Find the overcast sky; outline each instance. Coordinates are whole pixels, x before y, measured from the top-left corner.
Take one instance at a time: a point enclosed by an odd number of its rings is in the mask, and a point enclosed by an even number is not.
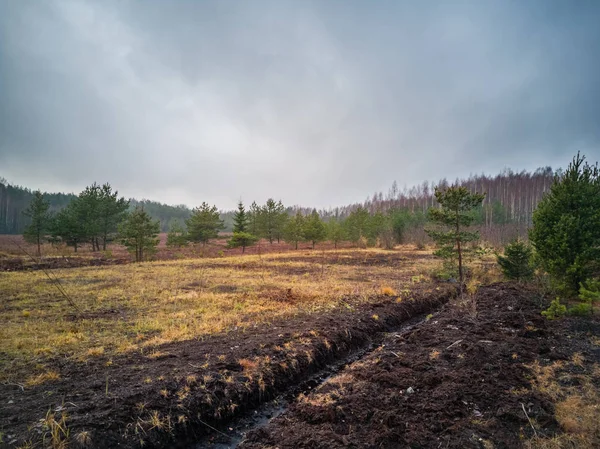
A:
[[[386,191],[395,179],[400,186],[482,172],[495,173],[508,166],[516,170],[565,166],[578,149],[594,161],[600,159],[600,1],[405,1],[141,1],[52,1],[0,0],[0,177],[35,189],[78,192],[94,181],[109,182],[125,196],[195,206],[204,200],[229,209],[239,200],[263,202],[269,195],[290,205],[325,207],[360,201],[375,191]]]

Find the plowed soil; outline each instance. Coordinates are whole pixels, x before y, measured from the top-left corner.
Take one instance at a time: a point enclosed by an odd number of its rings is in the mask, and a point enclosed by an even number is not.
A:
[[[589,370],[600,362],[600,348],[589,343],[600,335],[600,323],[597,318],[571,318],[552,323],[539,315],[545,301],[535,290],[512,284],[496,284],[480,288],[474,299],[451,299],[457,291],[452,284],[418,284],[410,299],[382,296],[368,304],[348,301],[347,308],[317,315],[308,315],[208,338],[164,345],[152,354],[133,353],[126,357],[99,357],[85,364],[56,360],[44,361],[60,373],[60,379],[23,389],[18,384],[0,385],[0,446],[14,448],[29,442],[34,447],[52,447],[52,425],[58,436],[57,445],[69,440],[69,447],[109,448],[236,447],[231,426],[277,395],[294,393],[288,409],[263,427],[249,431],[238,449],[297,448],[519,448],[535,433],[548,437],[561,433],[552,400],[532,387],[531,364],[570,360],[578,353],[583,361],[571,369],[591,373],[592,385],[600,386],[600,370]],[[352,359],[352,363],[319,385],[315,384],[298,394],[298,386],[336,362]],[[433,312],[426,321],[405,332],[396,330],[403,322]],[[363,348],[371,348],[357,359],[351,355]],[[55,427],[68,430],[68,437]],[[567,376],[559,382],[572,382]]]
[[[454,301],[429,321],[402,335],[390,334],[375,351],[351,365],[308,395],[301,395],[288,411],[270,422],[267,426],[250,432],[239,449],[293,448],[518,448],[534,434],[530,422],[534,422],[540,434],[550,436],[561,432],[554,417],[554,404],[531,387],[531,374],[526,365],[534,362],[549,363],[554,360],[568,360],[576,351],[581,354],[588,365],[600,362],[600,349],[589,344],[590,336],[598,335],[600,324],[594,320],[569,319],[559,322],[549,322],[540,315],[540,297],[535,291],[508,284],[496,284],[480,289],[473,302]],[[600,378],[594,378],[595,385],[600,385]]]
[[[209,434],[220,435],[211,428],[223,428],[226,423],[301,382],[313,373],[369,344],[373,337],[392,329],[408,319],[437,310],[456,293],[456,287],[448,284],[417,284],[409,299],[382,296],[369,303],[353,303],[350,298],[343,309],[317,315],[302,315],[283,322],[275,322],[244,331],[235,331],[203,339],[163,345],[151,354],[132,353],[125,357],[98,357],[84,364],[54,358],[42,362],[60,374],[60,378],[24,388],[16,384],[0,386],[0,428],[5,446],[13,448],[28,442],[47,448],[53,421],[69,432],[68,438],[58,430],[58,439],[94,448],[126,447],[189,447],[203,438],[210,444]]]

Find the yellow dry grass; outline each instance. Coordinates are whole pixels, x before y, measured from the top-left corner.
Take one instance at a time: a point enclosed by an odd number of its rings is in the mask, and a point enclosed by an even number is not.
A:
[[[385,296],[396,296],[399,294],[394,289],[388,286],[383,286],[381,289],[381,294]]]
[[[106,357],[139,350],[148,357],[160,357],[158,346],[164,343],[187,340],[234,329],[246,329],[257,324],[293,316],[300,313],[317,313],[348,306],[347,297],[357,301],[368,301],[379,294],[384,287],[403,292],[409,285],[413,277],[430,270],[434,262],[424,251],[402,261],[386,264],[369,265],[369,259],[397,258],[398,252],[371,249],[327,251],[327,257],[344,263],[322,263],[322,252],[314,251],[222,258],[163,261],[124,265],[53,270],[51,274],[59,280],[64,289],[81,310],[79,316],[42,272],[13,272],[0,274],[2,298],[0,305],[0,380],[7,380],[35,366],[44,371],[43,361],[49,358],[66,356],[75,360],[84,360],[94,357]]]
[[[600,447],[600,393],[597,387],[599,364],[593,364],[589,372],[581,374],[573,374],[572,367],[583,367],[584,359],[579,353],[575,353],[569,363],[557,362],[547,366],[543,366],[536,362],[529,367],[533,375],[532,383],[534,388],[548,396],[555,403],[555,418],[560,425],[563,433],[554,437],[537,436],[526,442],[525,447],[529,449],[552,449],[573,448],[590,449]],[[561,385],[561,381],[573,385],[569,386]]]
[[[29,387],[39,385],[47,382],[59,380],[60,378],[60,374],[53,370],[49,370],[39,374],[28,377],[24,385]]]

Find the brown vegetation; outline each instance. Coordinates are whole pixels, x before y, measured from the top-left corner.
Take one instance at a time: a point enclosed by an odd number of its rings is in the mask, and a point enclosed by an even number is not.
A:
[[[42,259],[35,257],[36,250],[35,245],[24,242],[23,237],[18,235],[0,235],[0,271],[14,271],[61,268],[69,268],[91,266],[118,265],[132,262],[132,258],[124,246],[115,243],[109,244],[106,251],[94,252],[88,247],[81,247],[76,254],[73,249],[63,245],[56,247],[49,243],[42,244]],[[181,260],[193,258],[212,258],[242,255],[242,248],[227,248],[227,241],[230,236],[225,233],[218,238],[205,245],[199,244],[176,248],[166,246],[167,233],[159,234],[160,241],[157,253],[152,256],[152,260]],[[289,252],[295,249],[292,245],[283,242],[270,244],[265,239],[258,244],[248,249],[243,254],[252,255]],[[318,245],[318,250],[327,250],[334,249],[334,244],[325,242]],[[347,242],[337,244],[339,249],[350,249],[352,245]],[[299,249],[313,249],[309,243],[300,243]],[[34,260],[24,252],[34,256]]]

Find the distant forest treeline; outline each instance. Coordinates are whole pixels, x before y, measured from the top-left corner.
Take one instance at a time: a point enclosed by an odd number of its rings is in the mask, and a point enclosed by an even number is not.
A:
[[[0,234],[21,234],[29,222],[29,218],[23,214],[29,205],[34,195],[31,189],[12,185],[0,177]],[[182,222],[190,216],[191,210],[184,205],[173,206],[153,201],[130,199],[130,209],[134,209],[138,205],[143,205],[145,211],[155,220],[159,220],[162,232],[167,232],[171,223],[176,220]],[[78,196],[74,194],[54,193],[45,192],[44,197],[50,204],[49,212],[58,212]]]
[[[544,194],[551,186],[555,174],[550,167],[536,169],[534,172],[505,170],[496,176],[476,175],[450,182],[444,179],[436,183],[427,181],[413,187],[400,189],[395,181],[387,193],[378,192],[369,197],[364,202],[319,211],[320,216],[326,220],[332,218],[344,219],[361,205],[371,213],[384,212],[394,209],[403,209],[418,215],[425,214],[427,209],[437,205],[434,195],[435,187],[446,187],[452,184],[464,185],[472,191],[483,192],[487,194],[482,206],[478,209],[476,223],[487,228],[500,224],[514,224],[523,229],[530,225],[533,212]],[[28,218],[23,213],[33,198],[33,193],[30,189],[10,184],[0,177],[0,234],[20,234],[29,223]],[[183,205],[173,206],[153,201],[130,199],[131,209],[141,204],[151,217],[160,221],[161,232],[167,232],[174,222],[182,223],[191,215],[191,209]],[[66,206],[77,195],[60,193],[43,193],[50,205],[50,211],[55,212]],[[221,218],[224,222],[226,231],[231,231],[233,211],[221,211]],[[312,212],[313,208],[299,207],[286,207],[290,214],[300,211],[306,213]]]

